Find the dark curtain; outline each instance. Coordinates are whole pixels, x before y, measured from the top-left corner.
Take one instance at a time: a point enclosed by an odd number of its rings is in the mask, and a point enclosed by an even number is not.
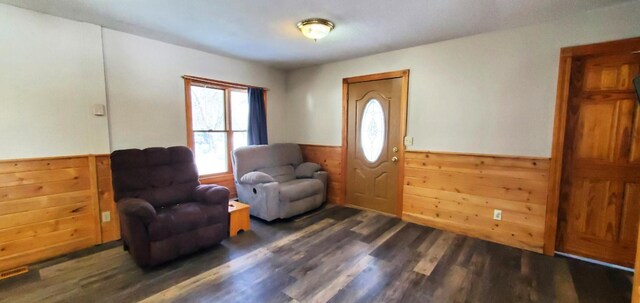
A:
[[[266,113],[264,101],[264,89],[260,88],[248,88],[249,104],[249,110],[248,133],[248,145],[264,145],[268,144],[267,133]]]

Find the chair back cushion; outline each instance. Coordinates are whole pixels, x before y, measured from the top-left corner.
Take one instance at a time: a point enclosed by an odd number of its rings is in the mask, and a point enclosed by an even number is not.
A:
[[[195,187],[199,185],[198,174],[194,161],[193,154],[189,148],[182,146],[163,148],[131,149],[114,151],[111,155],[111,167],[115,201],[128,197],[144,199],[157,208],[170,205],[192,201]]]
[[[233,153],[233,171],[235,179],[238,180],[248,172],[257,171],[265,172],[270,175],[275,179],[290,180],[291,176],[295,179],[295,174],[293,168],[304,162],[300,148],[297,144],[287,143],[279,143],[281,144],[247,146],[236,149]],[[281,168],[284,166],[291,166],[291,171],[286,168]],[[275,176],[282,176],[282,179]]]
[[[275,181],[280,183],[290,181],[296,179],[295,171],[292,165],[285,165],[281,166],[262,168],[257,171],[267,174],[272,177]]]

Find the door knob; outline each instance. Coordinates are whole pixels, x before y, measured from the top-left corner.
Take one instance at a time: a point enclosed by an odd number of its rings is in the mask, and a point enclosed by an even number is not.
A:
[[[391,158],[392,163],[393,162],[397,162],[398,161],[398,157],[395,156]]]
[[[398,147],[393,147],[392,150],[395,154],[396,153],[399,151]]]

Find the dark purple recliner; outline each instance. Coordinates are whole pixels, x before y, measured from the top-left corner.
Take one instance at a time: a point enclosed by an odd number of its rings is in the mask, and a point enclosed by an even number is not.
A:
[[[111,155],[111,167],[114,192],[121,223],[121,231],[124,244],[137,264],[143,267],[156,265],[219,243],[228,237],[228,208],[229,192],[227,188],[215,185],[200,185],[191,149],[181,146],[166,148],[131,149],[114,151]]]

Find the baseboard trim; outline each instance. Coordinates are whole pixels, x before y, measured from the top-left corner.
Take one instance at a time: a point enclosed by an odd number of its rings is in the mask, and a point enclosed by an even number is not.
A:
[[[23,267],[20,267],[0,272],[0,280],[6,279],[12,277],[19,275],[28,273],[29,271],[27,267],[25,266],[21,266]]]
[[[397,215],[380,211],[374,209],[370,209],[368,208],[355,205],[347,203],[348,204],[341,205],[347,207],[361,210],[374,212],[376,213],[390,217],[401,219],[402,218],[397,216]]]
[[[618,265],[605,262],[589,258],[561,252],[556,251],[555,254],[561,256],[578,260],[590,263],[607,267],[621,270],[634,273],[636,271],[632,268],[630,268]]]

